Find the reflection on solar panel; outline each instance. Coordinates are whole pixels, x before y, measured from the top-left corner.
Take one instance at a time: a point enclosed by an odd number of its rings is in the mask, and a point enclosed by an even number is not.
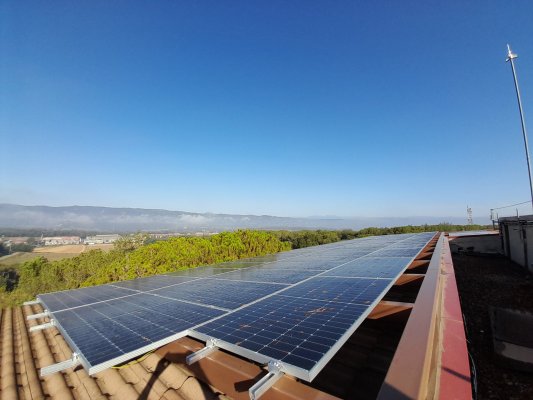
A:
[[[100,286],[90,287],[80,289],[39,295],[37,297],[42,303],[46,305],[46,309],[51,312],[59,311],[65,309],[83,306],[89,304],[112,299],[120,297],[132,295],[132,292],[128,290],[115,287],[111,285],[104,285]]]
[[[380,250],[376,252],[373,253],[373,256],[380,257],[412,257],[416,255],[419,251],[420,249],[415,247],[413,248],[396,248]]]
[[[142,278],[133,280],[118,282],[113,284],[113,286],[134,290],[139,291],[147,291],[166,287],[186,282],[191,280],[191,278],[184,277],[166,276],[152,276],[154,277]]]
[[[208,305],[228,309],[234,309],[270,294],[286,286],[278,284],[250,282],[246,281],[237,281],[218,279],[203,279],[190,282],[186,285],[174,286],[156,290],[150,293],[178,300],[193,302],[202,305]]]
[[[275,269],[265,268],[261,267],[256,267],[238,270],[225,274],[223,279],[242,280],[249,281],[268,282],[284,284],[294,284],[317,274],[316,270]]]
[[[385,257],[387,258],[373,257],[364,257],[348,263],[324,274],[326,276],[349,277],[362,277],[391,278],[396,277],[405,267],[411,260],[411,257]]]
[[[39,295],[38,299],[89,373],[94,373],[189,334],[202,339],[217,339],[221,347],[259,362],[282,361],[284,371],[310,381],[353,332],[411,261],[435,234],[412,234],[365,238],[296,250],[279,254],[180,271],[168,274],[81,289]]]
[[[392,281],[389,279],[380,279],[358,278],[350,279],[320,276],[322,277],[315,277],[301,284],[288,289],[279,294],[285,297],[294,297],[306,299],[340,302],[367,305],[373,302]]]

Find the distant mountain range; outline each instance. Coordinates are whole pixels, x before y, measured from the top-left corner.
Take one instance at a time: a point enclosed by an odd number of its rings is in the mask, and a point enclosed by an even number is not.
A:
[[[95,231],[115,232],[154,231],[187,232],[232,230],[241,228],[264,229],[359,229],[372,226],[377,227],[384,227],[408,225],[435,224],[446,222],[456,224],[466,224],[465,218],[451,217],[355,217],[351,218],[335,217],[323,217],[293,218],[262,215],[245,215],[198,213],[152,209],[81,206],[52,207],[48,206],[28,206],[9,204],[0,204],[0,227],[25,229],[36,228],[60,230],[75,229]]]

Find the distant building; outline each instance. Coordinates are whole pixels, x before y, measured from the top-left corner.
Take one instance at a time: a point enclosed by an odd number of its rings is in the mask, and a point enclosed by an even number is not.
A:
[[[60,237],[44,237],[41,239],[44,245],[46,246],[61,245],[65,245],[80,244],[81,240],[79,236],[64,236]]]
[[[105,244],[109,244],[113,243],[119,239],[121,238],[121,236],[117,234],[108,234],[106,235],[100,235],[88,236],[84,241],[84,243],[88,245]]]
[[[28,237],[3,237],[0,241],[1,242],[5,243],[6,245],[10,245],[23,244],[27,243],[30,238]]]

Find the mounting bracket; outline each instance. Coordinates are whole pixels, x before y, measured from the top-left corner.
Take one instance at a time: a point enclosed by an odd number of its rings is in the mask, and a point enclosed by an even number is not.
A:
[[[190,365],[204,358],[210,354],[217,349],[217,340],[213,338],[209,338],[206,342],[206,346],[203,348],[191,354],[186,357],[186,361],[187,365]]]
[[[71,359],[65,361],[50,365],[51,366],[44,367],[40,369],[40,376],[42,377],[62,371],[66,369],[74,367],[80,364],[79,357],[77,353],[72,353]]]
[[[43,311],[45,312],[29,315],[25,318],[28,320],[32,320],[42,318],[49,317],[50,315],[48,311],[48,310]]]
[[[249,395],[251,400],[255,400],[258,399],[284,375],[284,372],[282,372],[282,364],[278,361],[271,360],[268,364],[268,373],[256,383],[249,389]]]
[[[49,319],[51,320],[47,323],[30,327],[29,330],[31,332],[37,331],[50,328],[54,326],[56,324],[54,319]]]

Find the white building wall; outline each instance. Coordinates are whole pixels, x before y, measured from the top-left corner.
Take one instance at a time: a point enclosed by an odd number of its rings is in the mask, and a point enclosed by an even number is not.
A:
[[[525,216],[518,219],[512,218],[504,218],[499,221],[500,229],[503,240],[503,248],[504,252],[511,260],[527,269],[533,273],[533,216]]]
[[[520,265],[525,266],[525,261],[524,246],[523,242],[522,237],[521,227],[517,225],[511,225],[508,230],[509,238],[509,248],[510,252],[509,257],[515,262]]]
[[[533,273],[533,226],[529,225],[525,226],[526,231],[527,251],[528,266],[529,271]]]

